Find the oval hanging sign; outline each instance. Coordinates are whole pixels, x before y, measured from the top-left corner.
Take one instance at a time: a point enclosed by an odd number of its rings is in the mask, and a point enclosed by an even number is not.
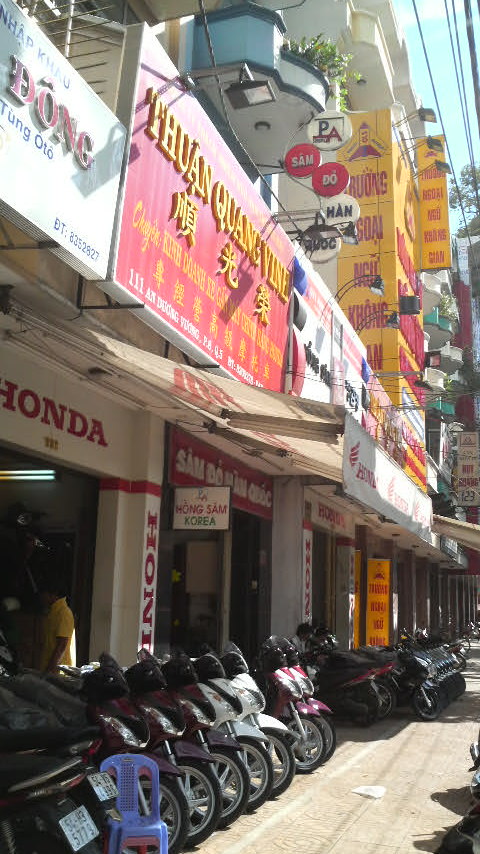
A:
[[[310,176],[321,165],[321,152],[314,144],[302,143],[296,145],[287,152],[284,163],[286,172],[291,176],[297,178],[302,178]]]
[[[355,223],[359,219],[360,213],[360,207],[355,198],[345,193],[342,193],[330,198],[322,204],[322,211],[327,225],[332,225],[351,222]]]
[[[346,143],[352,137],[352,125],[349,118],[343,113],[332,111],[325,111],[312,119],[307,127],[307,133],[309,138],[314,145],[323,150],[336,150]]]
[[[332,162],[320,166],[315,169],[312,175],[312,189],[319,195],[325,197],[331,197],[343,192],[348,186],[350,179],[350,175],[347,169],[343,164]]]

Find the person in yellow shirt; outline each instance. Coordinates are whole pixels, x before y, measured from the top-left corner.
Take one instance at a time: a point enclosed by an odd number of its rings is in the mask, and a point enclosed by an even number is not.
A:
[[[58,673],[57,668],[59,664],[74,665],[76,664],[74,616],[68,605],[62,589],[62,583],[56,573],[47,574],[42,585],[42,601],[46,609],[46,614],[44,626],[41,665],[41,670],[48,673]]]

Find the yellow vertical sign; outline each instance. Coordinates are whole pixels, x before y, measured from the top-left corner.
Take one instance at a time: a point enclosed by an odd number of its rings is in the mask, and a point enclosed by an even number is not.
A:
[[[368,559],[367,584],[366,641],[367,645],[386,646],[389,642],[390,592],[390,560],[380,559]]]
[[[354,568],[355,572],[354,591],[354,648],[357,648],[360,644],[360,623],[361,601],[361,551],[355,551],[355,559]]]
[[[418,184],[420,203],[420,245],[421,251],[420,266],[421,270],[449,268],[451,264],[451,244],[449,223],[447,175],[436,167],[436,162],[443,157],[429,148],[426,139],[420,143],[417,152]],[[442,144],[444,151],[445,145],[444,136],[438,136],[434,138]]]

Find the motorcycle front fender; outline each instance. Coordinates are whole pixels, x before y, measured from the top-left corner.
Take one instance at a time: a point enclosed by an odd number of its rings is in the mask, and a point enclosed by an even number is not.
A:
[[[227,734],[222,733],[217,730],[211,730],[205,733],[206,740],[209,747],[214,748],[218,747],[235,751],[241,750],[241,746],[238,741]]]
[[[173,751],[177,759],[181,762],[182,759],[193,759],[209,763],[214,762],[214,759],[210,756],[208,752],[201,747],[189,741],[180,740],[173,744]]]
[[[332,710],[325,704],[323,702],[313,698],[309,698],[308,704],[318,711],[316,712],[322,713],[324,712],[328,714],[332,714]]]
[[[159,771],[167,776],[182,777],[183,773],[178,767],[171,762],[165,758],[157,754],[153,753],[144,754],[152,759],[157,765],[159,769]]]
[[[264,729],[275,729],[286,734],[289,732],[288,727],[281,721],[274,717],[264,713],[260,713],[256,715],[256,718],[259,728]]]
[[[231,726],[235,736],[240,737],[242,736],[256,739],[264,742],[268,742],[268,739],[261,730],[256,727],[246,724],[241,721],[231,721]]]
[[[313,716],[319,716],[319,712],[309,703],[303,702],[296,702],[296,708],[299,714],[303,714]]]

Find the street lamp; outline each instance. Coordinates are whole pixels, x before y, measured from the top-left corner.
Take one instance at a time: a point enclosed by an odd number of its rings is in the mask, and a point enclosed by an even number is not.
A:
[[[334,296],[335,299],[339,302],[347,292],[357,286],[357,284],[360,280],[369,279],[371,280],[368,286],[372,293],[377,296],[383,296],[385,291],[385,285],[384,281],[380,275],[368,274],[361,274],[342,284],[337,290]]]
[[[363,319],[359,325],[355,330],[358,334],[372,322],[372,320],[384,314],[386,310],[392,310],[385,323],[386,328],[400,329],[400,317],[416,315],[420,314],[420,301],[418,297],[414,296],[407,296],[401,295],[399,299],[398,305],[388,305],[382,304],[378,306],[366,316]]]

